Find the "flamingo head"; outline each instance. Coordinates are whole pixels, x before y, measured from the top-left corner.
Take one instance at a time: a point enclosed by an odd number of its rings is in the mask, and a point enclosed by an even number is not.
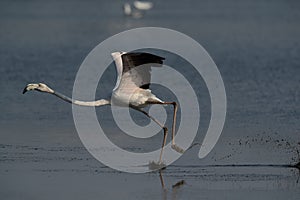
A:
[[[51,89],[51,88],[46,85],[47,84],[41,83],[36,84],[34,83],[30,83],[32,84],[28,84],[25,88],[24,87],[23,94],[27,92],[28,91],[32,90],[36,90],[40,92],[53,93],[55,92]]]

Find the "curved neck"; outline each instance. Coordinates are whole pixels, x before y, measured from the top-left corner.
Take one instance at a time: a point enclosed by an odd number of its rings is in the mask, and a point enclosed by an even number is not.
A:
[[[76,105],[83,106],[98,106],[109,105],[110,103],[110,101],[103,99],[95,101],[84,101],[74,100],[60,93],[53,91],[53,93],[50,93],[60,98],[65,101]]]

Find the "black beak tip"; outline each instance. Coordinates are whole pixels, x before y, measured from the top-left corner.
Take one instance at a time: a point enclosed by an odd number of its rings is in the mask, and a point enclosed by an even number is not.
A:
[[[296,168],[300,170],[300,162],[298,162],[295,166]]]
[[[23,94],[24,94],[28,91],[26,87],[23,89],[22,95]]]

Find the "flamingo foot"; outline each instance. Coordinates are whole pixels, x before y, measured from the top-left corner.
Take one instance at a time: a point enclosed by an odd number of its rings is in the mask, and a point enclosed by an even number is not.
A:
[[[182,154],[186,151],[185,150],[175,144],[174,144],[170,146],[172,147],[171,148],[175,150],[177,152]]]
[[[162,162],[160,162],[150,161],[149,164],[149,168],[150,170],[154,170],[165,169],[166,168],[166,164]]]

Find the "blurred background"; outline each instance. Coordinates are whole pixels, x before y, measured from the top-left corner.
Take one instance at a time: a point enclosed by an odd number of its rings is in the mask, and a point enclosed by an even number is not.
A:
[[[288,166],[299,162],[300,140],[300,55],[300,2],[295,0],[241,0],[196,0],[180,1],[176,0],[152,1],[153,7],[146,11],[138,11],[133,8],[133,1],[71,0],[43,1],[1,0],[0,5],[0,154],[0,196],[4,199],[126,199],[213,199],[217,198],[228,199],[252,198],[271,199],[298,199],[300,194],[299,171]],[[61,93],[71,96],[76,73],[87,54],[98,44],[114,34],[133,28],[150,26],[173,29],[192,37],[204,47],[216,63],[223,78],[227,94],[228,110],[224,129],[220,139],[213,151],[205,159],[199,160],[197,156],[199,148],[195,147],[183,155],[179,160],[162,172],[161,179],[158,172],[137,175],[118,172],[106,167],[92,157],[81,144],[74,125],[71,106],[55,97],[35,92],[22,95],[22,91],[28,82],[44,82]],[[195,142],[200,142],[208,126],[209,112],[209,97],[203,99],[200,127]],[[107,131],[116,134],[116,129],[112,126],[108,108],[99,108],[97,112]],[[114,86],[115,71],[113,64],[107,70],[107,80],[103,79],[100,86],[103,91]],[[171,55],[167,65],[180,67],[186,63]],[[199,87],[199,95],[208,96],[204,84]],[[124,3],[131,4],[132,12],[125,14]],[[184,184],[175,186],[175,183],[184,179]],[[159,135],[156,142],[161,142]],[[116,142],[119,136],[114,135]],[[146,118],[143,123],[149,123]],[[96,95],[101,98],[102,93]]]

